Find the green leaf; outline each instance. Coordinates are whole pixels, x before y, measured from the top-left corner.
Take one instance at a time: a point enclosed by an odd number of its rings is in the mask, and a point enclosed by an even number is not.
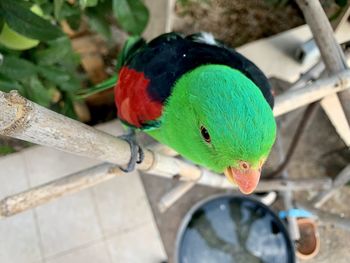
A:
[[[61,113],[71,118],[76,119],[77,119],[77,115],[74,108],[73,98],[69,93],[65,93],[67,94],[64,94],[64,102],[63,106],[61,110]]]
[[[93,7],[97,5],[98,4],[98,0],[79,0],[79,3],[82,9],[85,9],[87,7]]]
[[[37,69],[35,65],[28,61],[27,60],[12,56],[5,56],[3,60],[2,66],[1,64],[0,67],[0,73],[9,78],[15,80],[20,80],[31,76],[36,74],[37,73]]]
[[[42,5],[48,2],[47,0],[32,0],[32,2],[36,3],[34,4]]]
[[[70,80],[70,75],[66,72],[63,70],[56,67],[51,66],[49,67],[39,66],[38,69],[41,76],[49,80],[57,85],[63,84],[62,83]]]
[[[135,35],[140,35],[144,30],[148,22],[149,16],[149,12],[147,8],[141,0],[113,0],[113,10],[114,14],[118,21],[121,26],[128,32]]]
[[[91,11],[87,11],[86,14],[88,17],[88,22],[92,30],[100,34],[106,39],[110,39],[111,35],[111,34],[108,21],[106,19],[102,14],[95,12],[95,10],[89,10]]]
[[[348,0],[335,0],[335,2],[338,6],[343,7],[347,5]]]
[[[4,19],[2,15],[1,14],[0,12],[0,32],[1,32],[4,25]]]
[[[34,55],[36,60],[39,64],[46,65],[51,65],[58,62],[64,58],[68,54],[73,52],[72,49],[70,41],[65,35],[64,37],[58,38],[54,40],[49,42],[49,48],[42,50],[37,51]]]
[[[23,96],[23,86],[16,81],[10,79],[5,77],[5,76],[0,75],[0,90],[4,92],[10,92],[12,90],[18,90]]]
[[[46,41],[54,39],[59,37],[63,35],[59,27],[53,25],[48,21],[35,14],[21,5],[19,1],[15,0],[8,1],[0,0],[0,8],[3,12],[4,18],[9,27],[15,31],[25,36],[30,38],[35,39],[42,41]]]
[[[39,66],[38,69],[41,76],[55,84],[59,86],[62,90],[67,91],[73,92],[80,88],[80,83],[79,81],[73,74],[69,73],[63,69],[57,67],[49,66]]]
[[[29,98],[30,99],[39,104],[45,107],[49,107],[51,102],[52,98],[50,90],[46,89],[42,83],[38,78],[37,76],[32,76],[29,80],[29,88],[27,91]]]
[[[77,9],[76,7],[65,2],[64,2],[62,6],[60,11],[58,20],[61,20],[66,18],[67,17],[76,15],[80,15],[81,11],[78,7]]]
[[[58,20],[60,16],[60,12],[62,8],[63,4],[66,1],[64,0],[54,0],[54,15],[57,20]]]
[[[7,145],[4,145],[0,146],[0,155],[4,155],[8,154],[16,152],[14,151],[16,150],[12,147]]]
[[[67,17],[66,19],[68,23],[71,28],[71,29],[76,30],[78,30],[80,26],[81,22],[81,15],[79,14],[77,15],[75,15]]]

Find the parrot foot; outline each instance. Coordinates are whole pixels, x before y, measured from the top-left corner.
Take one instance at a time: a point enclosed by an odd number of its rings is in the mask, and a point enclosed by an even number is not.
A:
[[[135,131],[134,130],[130,130],[128,133],[128,134],[120,136],[120,138],[125,140],[129,143],[131,152],[131,157],[129,163],[128,163],[126,168],[120,167],[120,169],[124,172],[128,173],[134,171],[136,164],[140,164],[143,161],[144,157],[144,153],[141,147],[137,144],[136,139]]]

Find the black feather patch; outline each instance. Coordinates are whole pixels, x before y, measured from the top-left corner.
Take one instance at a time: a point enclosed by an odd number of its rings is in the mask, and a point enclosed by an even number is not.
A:
[[[211,64],[225,65],[240,71],[255,83],[262,92],[266,100],[272,108],[274,102],[269,82],[265,76],[256,65],[242,55],[218,42],[218,45],[207,44],[196,40],[196,34],[185,38],[175,33],[167,33],[156,38],[141,48],[127,59],[126,65],[130,68],[134,69],[139,72],[143,72],[150,81],[148,92],[151,98],[156,101],[163,103],[170,95],[175,82],[178,79],[184,74],[202,65]]]

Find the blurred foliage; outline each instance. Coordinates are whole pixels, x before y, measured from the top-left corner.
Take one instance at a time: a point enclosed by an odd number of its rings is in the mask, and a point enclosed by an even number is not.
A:
[[[4,146],[0,146],[0,156],[3,155],[9,154],[14,152],[16,151],[13,147],[5,145]]]
[[[82,21],[86,21],[90,30],[95,32],[108,41],[111,37],[111,25],[114,17],[118,26],[131,35],[140,35],[146,27],[149,17],[149,12],[141,0],[26,0],[0,0],[0,90],[6,92],[14,89],[27,98],[39,104],[71,117],[76,118],[74,107],[75,94],[81,88],[81,84],[85,77],[79,67],[80,63],[80,56],[73,51],[70,39],[61,29],[62,21],[66,21],[71,29],[75,30],[79,28]]]

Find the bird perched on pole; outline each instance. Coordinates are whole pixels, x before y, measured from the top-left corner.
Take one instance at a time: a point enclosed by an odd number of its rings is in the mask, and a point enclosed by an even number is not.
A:
[[[184,37],[175,33],[168,33],[159,36],[147,44],[142,40],[134,41],[123,51],[117,82],[115,86],[115,99],[119,119],[129,127],[146,132],[160,142],[171,147],[181,155],[197,164],[204,166],[216,172],[224,172],[229,181],[238,185],[239,189],[246,194],[252,193],[258,184],[262,167],[268,156],[276,137],[276,125],[272,110],[273,100],[269,83],[264,74],[248,59],[214,39],[212,35],[207,33],[200,33]],[[137,145],[133,140],[129,140],[133,153],[137,154]],[[136,160],[134,155],[131,162],[135,164]]]

